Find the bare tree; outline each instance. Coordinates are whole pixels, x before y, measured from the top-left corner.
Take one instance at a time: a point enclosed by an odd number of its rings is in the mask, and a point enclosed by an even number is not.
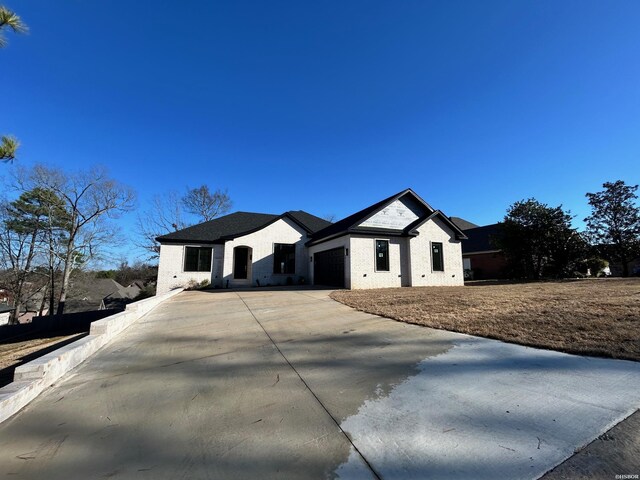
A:
[[[209,221],[227,212],[231,208],[232,204],[231,200],[226,190],[224,191],[217,189],[212,193],[207,185],[203,185],[199,187],[190,189],[189,188],[182,200],[187,212],[197,216],[200,222]]]
[[[70,274],[73,270],[98,255],[100,247],[113,242],[115,238],[113,226],[109,220],[116,218],[122,213],[131,210],[135,196],[131,189],[110,178],[104,169],[98,167],[72,174],[68,174],[60,170],[42,165],[37,165],[29,170],[19,170],[15,181],[20,190],[28,191],[34,188],[40,188],[50,191],[62,200],[68,219],[65,235],[65,242],[61,245],[62,249],[59,253],[62,263],[62,276],[57,310],[57,314],[63,314],[69,287]]]
[[[197,223],[211,220],[227,212],[233,204],[227,192],[217,189],[212,194],[208,186],[204,185],[197,188],[190,189],[182,196],[173,190],[162,196],[155,196],[148,209],[138,216],[136,224],[137,238],[137,246],[142,248],[149,253],[148,259],[158,258],[160,250],[160,244],[155,240],[159,236],[177,231]]]
[[[185,228],[191,224],[185,220],[184,213],[182,209],[182,200],[177,192],[172,191],[163,196],[158,195],[153,198],[149,209],[138,215],[136,222],[137,246],[144,249],[150,254],[148,258],[155,258],[159,256],[160,245],[155,239],[159,236]]]

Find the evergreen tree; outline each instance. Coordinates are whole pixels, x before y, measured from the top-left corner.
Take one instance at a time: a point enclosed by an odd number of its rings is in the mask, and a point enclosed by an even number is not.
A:
[[[492,241],[503,251],[511,268],[513,277],[538,279],[544,276],[563,277],[571,274],[575,268],[575,263],[583,257],[586,245],[583,239],[571,225],[572,218],[569,212],[565,212],[561,206],[550,207],[532,198],[514,203],[508,210],[504,220],[500,225],[500,234]]]
[[[610,260],[622,263],[622,273],[624,277],[629,276],[628,263],[640,254],[640,209],[637,204],[637,195],[638,185],[630,186],[619,180],[614,182],[605,182],[603,186],[604,190],[594,193],[587,193],[586,196],[592,209],[592,214],[585,219],[588,237],[593,244],[597,245]]]

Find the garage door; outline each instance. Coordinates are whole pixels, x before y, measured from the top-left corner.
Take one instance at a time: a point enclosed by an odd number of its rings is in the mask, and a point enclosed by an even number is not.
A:
[[[344,288],[345,284],[344,279],[344,273],[345,259],[344,248],[340,247],[334,249],[318,252],[314,254],[314,285],[323,285]]]

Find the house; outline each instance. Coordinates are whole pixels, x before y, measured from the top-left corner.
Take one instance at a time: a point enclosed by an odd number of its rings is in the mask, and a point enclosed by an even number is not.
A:
[[[13,303],[13,296],[11,292],[7,289],[2,287],[0,287],[0,306],[7,306]]]
[[[461,241],[467,237],[446,215],[430,206],[409,188],[334,223],[331,223],[303,211],[289,211],[279,215],[238,212],[158,237],[157,241],[161,244],[157,288],[159,294],[189,283],[206,281],[219,288],[295,284],[305,283],[352,289],[429,285],[463,285]]]
[[[0,326],[7,325],[9,322],[11,313],[14,309],[5,305],[0,305]]]
[[[627,272],[629,276],[640,276],[640,257],[637,257],[627,262]],[[611,261],[608,268],[608,274],[612,276],[620,277],[624,275],[624,270],[622,262],[617,262]],[[606,269],[605,274],[606,276]]]
[[[479,227],[477,226],[462,229],[464,233],[468,238],[462,242],[462,254],[465,273],[469,279],[481,280],[482,279],[501,279],[506,278],[507,272],[507,262],[505,257],[501,250],[494,245],[493,240],[499,233],[499,223]]]
[[[84,276],[80,281],[75,280],[70,294],[65,303],[65,313],[74,313],[79,312],[112,309],[120,310],[124,309],[126,304],[130,302],[140,293],[141,289],[135,284],[125,287],[112,279],[106,278],[91,278],[89,282]]]

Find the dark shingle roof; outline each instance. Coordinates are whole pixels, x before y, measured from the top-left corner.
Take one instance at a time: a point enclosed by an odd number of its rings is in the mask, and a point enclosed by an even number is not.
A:
[[[291,219],[310,233],[331,224],[327,221],[300,210],[287,212],[281,215],[244,212],[237,212],[206,222],[183,229],[157,238],[160,243],[176,243],[187,242],[210,243],[220,243],[261,229],[280,218],[286,217]]]
[[[157,241],[162,242],[187,242],[191,241],[205,243],[214,243],[222,241],[223,237],[227,237],[240,232],[246,232],[255,230],[275,220],[277,215],[244,212],[236,212],[222,217],[195,225],[181,230],[157,237]]]
[[[315,216],[299,209],[298,211],[290,211],[286,213],[304,228],[311,233],[318,231],[331,225],[331,222]]]
[[[493,224],[469,229],[464,231],[468,238],[462,242],[462,254],[496,250],[499,249],[492,244],[492,239],[500,234],[500,223]]]
[[[464,231],[465,230],[479,227],[479,225],[475,224],[464,219],[459,217],[450,217],[450,219],[459,229]]]
[[[89,281],[81,277],[80,282],[74,281],[73,288],[65,304],[65,312],[70,313],[97,310],[104,303],[106,308],[122,307],[136,296],[139,292],[138,287],[125,287],[112,279],[94,278]]]

